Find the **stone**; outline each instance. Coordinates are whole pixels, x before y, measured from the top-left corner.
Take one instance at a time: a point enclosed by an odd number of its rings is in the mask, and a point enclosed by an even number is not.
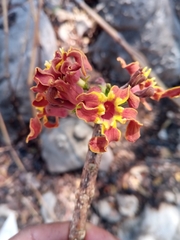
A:
[[[169,203],[176,203],[176,197],[174,193],[170,191],[165,191],[163,195],[164,195],[164,199]]]
[[[123,175],[122,182],[122,187],[127,190],[139,192],[141,194],[145,196],[149,196],[149,175],[149,170],[147,166],[143,165],[139,165],[137,166],[133,166],[128,172]]]
[[[98,201],[94,203],[94,206],[98,212],[101,217],[102,218],[110,223],[115,223],[119,222],[121,218],[117,210],[113,207],[114,199],[110,198],[105,198],[107,199],[103,199]]]
[[[114,156],[112,151],[111,148],[108,147],[107,150],[107,152],[103,153],[102,156],[101,162],[99,168],[99,170],[107,172],[110,170],[110,167],[114,159]]]
[[[150,240],[174,240],[179,239],[180,213],[179,209],[175,206],[167,203],[162,202],[159,207],[158,209],[152,207],[148,205],[147,204],[141,215],[135,218],[131,219],[127,219],[121,226],[121,227],[118,232],[118,237],[123,240],[125,239],[128,240],[145,240],[143,239]]]
[[[168,140],[168,134],[166,130],[167,129],[161,129],[158,133],[158,137],[162,140]]]
[[[137,213],[139,206],[139,202],[136,196],[132,195],[129,195],[117,194],[116,198],[117,200],[118,205],[120,214],[125,217],[131,217],[135,216],[136,212]]]
[[[0,207],[0,219],[1,221],[2,217],[6,217],[5,218],[2,225],[0,225],[0,238],[1,240],[5,240],[9,239],[14,236],[14,235],[18,233],[18,228],[17,224],[16,215],[15,211],[12,210],[8,208],[8,206],[4,204],[1,204]]]
[[[11,0],[11,6],[8,11],[9,30],[8,39],[8,50],[9,54],[8,65],[10,77],[9,78],[9,82],[6,78],[6,72],[7,66],[5,62],[7,52],[5,46],[6,37],[4,33],[3,26],[3,17],[1,14],[0,21],[0,43],[1,41],[0,50],[1,54],[0,61],[0,104],[1,112],[5,121],[9,121],[15,118],[17,118],[15,110],[12,105],[10,99],[12,96],[12,88],[14,92],[17,99],[18,110],[23,120],[28,121],[31,116],[31,105],[29,97],[29,88],[27,82],[28,75],[31,58],[32,54],[34,29],[35,27],[32,18],[31,8],[28,1],[20,0]],[[52,59],[54,52],[57,48],[57,44],[55,34],[49,19],[42,9],[40,15],[39,28],[38,32],[39,36],[39,47],[37,53],[37,57],[35,60],[35,66],[40,65],[38,66],[43,67],[45,60]],[[33,0],[35,15],[37,10],[37,1]]]
[[[46,192],[46,193],[42,195],[42,199],[41,212],[43,219],[45,223],[50,223],[57,220],[57,218],[55,214],[55,208],[57,203],[57,199],[54,193],[50,191]]]
[[[179,83],[180,79],[180,67],[179,69],[180,61],[180,23],[176,16],[174,6],[171,0],[150,1],[138,0],[125,0],[121,1],[115,0],[110,1],[108,0],[100,0],[99,3],[105,5],[99,13],[104,19],[120,32],[129,44],[135,48],[136,48],[146,56],[152,68],[160,77],[167,86],[172,86]],[[120,85],[127,81],[130,77],[121,68],[116,60],[119,55],[128,62],[132,61],[126,52],[122,47],[115,43],[111,37],[103,31],[98,37],[96,41],[91,48],[92,54],[92,60],[98,70],[103,71],[107,74],[110,82],[114,84],[115,83]]]
[[[81,120],[74,118],[67,118],[65,119],[61,119],[59,127],[54,129],[50,130],[45,129],[41,136],[41,140],[42,154],[43,158],[46,162],[48,171],[52,173],[61,173],[65,172],[79,169],[83,167],[87,152],[88,148],[88,143],[92,135],[92,128],[85,123]],[[81,133],[76,134],[78,127]],[[76,138],[78,134],[78,139]]]

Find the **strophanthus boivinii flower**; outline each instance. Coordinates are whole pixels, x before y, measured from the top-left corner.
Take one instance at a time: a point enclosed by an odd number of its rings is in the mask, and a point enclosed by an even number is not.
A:
[[[37,112],[36,117],[30,120],[30,132],[27,138],[27,142],[37,137],[42,129],[42,125],[49,128],[57,127],[59,124],[59,118],[63,118],[67,116],[70,111],[76,114],[77,117],[87,122],[91,122],[101,125],[101,136],[92,138],[89,142],[89,147],[91,151],[96,153],[105,152],[110,141],[118,141],[121,137],[121,132],[118,125],[127,124],[125,137],[128,141],[135,142],[140,136],[140,127],[143,125],[137,120],[138,108],[141,101],[150,111],[150,106],[146,101],[147,97],[157,101],[164,97],[168,97],[172,98],[180,96],[180,87],[176,87],[166,90],[164,90],[158,86],[154,78],[149,78],[150,69],[140,67],[138,62],[134,62],[127,65],[125,61],[121,58],[117,58],[122,67],[126,69],[130,75],[130,79],[128,83],[121,87],[105,84],[103,79],[95,81],[100,85],[90,87],[88,84],[89,77],[86,72],[92,69],[87,58],[81,50],[75,48],[71,48],[67,51],[61,49],[55,52],[54,58],[48,62],[46,60],[44,69],[36,68],[34,78],[36,85],[31,88],[36,95],[32,105],[36,108]],[[49,117],[54,117],[54,122],[49,121]]]
[[[134,108],[124,108],[122,105],[128,101],[130,89],[129,87],[122,89],[117,86],[112,86],[110,89],[108,85],[108,91],[106,87],[103,93],[100,87],[95,87],[90,89],[87,93],[83,93],[78,96],[77,99],[79,102],[76,108],[76,113],[79,118],[84,120],[87,122],[93,122],[97,124],[101,124],[102,137],[96,137],[92,138],[89,144],[91,151],[96,152],[105,152],[110,141],[118,141],[121,136],[121,132],[117,127],[117,123],[124,124],[128,121],[129,123],[127,127],[126,134],[126,139],[133,142],[137,140],[140,136],[139,129],[142,124],[136,120],[137,112]]]
[[[37,114],[36,117],[30,120],[30,132],[26,140],[27,142],[37,137],[41,131],[43,125],[49,128],[57,127],[59,124],[58,118],[62,118],[68,116],[68,111],[72,111],[75,109],[77,102],[76,97],[83,92],[83,88],[86,88],[88,76],[86,71],[91,70],[91,66],[88,61],[86,55],[80,50],[75,48],[71,48],[67,51],[61,49],[55,52],[54,58],[50,61],[45,63],[45,69],[36,68],[34,78],[36,86],[31,87],[32,91],[36,93],[35,99],[32,104],[37,110]],[[53,117],[55,118],[53,123],[49,121],[49,117]]]
[[[139,63],[137,62],[133,62],[127,65],[123,58],[118,57],[117,59],[120,63],[122,67],[126,69],[130,75],[130,79],[128,83],[127,83],[125,87],[130,86],[130,95],[128,100],[129,106],[130,106],[136,109],[138,108],[140,102],[142,102],[148,110],[152,110],[151,109],[150,105],[146,102],[146,98],[150,98],[154,100],[158,101],[162,98],[168,97],[171,98],[175,98],[180,96],[180,86],[175,87],[165,90],[157,85],[155,78],[151,78],[149,77],[151,70],[146,67],[142,69],[139,65]]]

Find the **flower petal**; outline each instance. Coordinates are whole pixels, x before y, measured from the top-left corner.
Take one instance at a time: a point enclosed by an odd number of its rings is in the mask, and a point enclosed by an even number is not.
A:
[[[65,108],[58,107],[51,105],[47,105],[45,109],[48,116],[55,116],[63,118],[67,117],[68,113],[67,109]]]
[[[139,107],[140,100],[139,97],[137,97],[131,90],[130,93],[128,101],[129,106],[136,109]]]
[[[128,125],[126,129],[126,133],[125,136],[127,140],[131,142],[135,142],[140,136],[140,127],[144,124],[142,124],[135,120],[131,120]]]
[[[44,94],[40,93],[37,93],[36,96],[35,100],[32,102],[32,105],[36,107],[43,107],[47,105],[48,103],[48,102],[45,97]]]
[[[86,107],[90,108],[94,108],[98,107],[98,106],[100,103],[99,99],[97,94],[93,94],[95,93],[93,92],[89,93],[83,93],[78,96],[77,99],[78,102],[83,102],[86,106]]]
[[[33,92],[38,93],[36,92],[42,93],[46,91],[48,87],[49,86],[45,86],[43,85],[39,82],[38,81],[37,85],[30,88]]]
[[[69,75],[69,73],[78,71],[81,67],[79,63],[76,62],[72,63],[70,61],[66,60],[65,63],[64,61],[61,67],[61,71],[65,76],[68,72]]]
[[[180,86],[176,86],[178,87],[175,87],[168,89],[165,91],[164,92],[161,96],[161,98],[167,97],[172,98],[179,97],[180,95]]]
[[[70,48],[67,55],[69,57],[74,57],[75,60],[81,67],[82,72],[85,77],[86,75],[86,70],[92,70],[92,68],[85,54],[80,50],[76,48]]]
[[[137,71],[137,69],[138,71],[140,67],[138,62],[133,62],[127,65],[125,61],[125,60],[120,57],[119,58],[118,56],[117,61],[119,61],[123,69],[124,67],[129,73],[131,75]]]
[[[37,137],[40,133],[42,129],[41,123],[39,119],[36,117],[35,118],[31,118],[30,121],[30,126],[29,124],[30,128],[30,132],[27,137],[26,139],[26,143],[27,143],[31,140],[37,138]]]
[[[76,115],[77,113],[78,118],[82,119],[87,122],[95,122],[95,121],[98,116],[98,112],[99,108],[98,107],[94,108],[87,108],[84,103],[79,103],[77,106],[76,111]]]
[[[119,141],[121,137],[121,133],[119,129],[111,127],[109,129],[104,131],[104,133],[106,136],[109,142],[114,141]]]
[[[77,98],[81,93],[82,95],[83,90],[79,85],[75,84],[70,84],[65,82],[61,80],[57,81],[56,82],[56,86],[60,93],[60,95],[62,99],[67,100],[73,104],[77,105],[76,104],[78,103]]]
[[[119,99],[119,104],[121,104],[127,101],[128,97],[129,99],[130,86],[124,89],[122,89],[116,86],[114,86],[112,87],[110,92],[112,91],[114,93],[115,97]]]
[[[106,137],[104,136],[97,136],[99,137],[94,137],[90,139],[89,143],[89,147],[92,152],[97,153],[102,153],[107,151],[107,147],[109,142],[108,141]]]
[[[133,108],[124,108],[123,112],[122,113],[122,117],[127,120],[132,120],[136,118],[138,112]]]
[[[48,128],[55,128],[59,126],[59,122],[58,117],[55,118],[55,122],[50,122],[48,118],[46,117],[48,116],[44,116],[43,121],[44,126]]]
[[[55,79],[54,80],[54,76],[46,71],[39,68],[36,68],[35,73],[35,77],[34,75],[35,82],[38,82],[36,83],[40,82],[42,85],[49,86],[53,84]]]

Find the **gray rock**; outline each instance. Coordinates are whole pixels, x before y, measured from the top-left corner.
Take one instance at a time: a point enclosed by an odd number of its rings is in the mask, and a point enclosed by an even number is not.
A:
[[[170,240],[174,238],[175,237],[178,226],[180,223],[180,213],[177,207],[168,204],[162,203],[161,204],[159,208],[160,209],[154,209],[150,207],[146,207],[144,214],[144,218],[142,222],[142,231],[146,232],[150,235],[155,236],[155,239],[160,240]]]
[[[173,203],[172,204],[176,202],[176,197],[174,193],[170,191],[165,191],[163,195],[164,195],[164,199],[169,203]]]
[[[117,194],[117,196],[116,196],[119,208],[119,212],[120,212],[122,216],[127,217],[134,217],[138,210],[139,204],[139,202],[136,196],[132,195],[129,195]]]
[[[103,171],[108,172],[110,169],[110,167],[114,159],[114,156],[112,151],[111,148],[108,147],[107,150],[107,152],[103,153],[102,156],[101,162],[99,168],[102,172]]]
[[[29,121],[31,114],[31,106],[29,98],[29,88],[27,85],[27,81],[30,63],[30,60],[32,55],[33,41],[34,29],[35,27],[32,18],[31,8],[28,1],[20,0],[11,0],[11,6],[8,12],[9,29],[8,42],[8,47],[9,57],[8,61],[9,71],[10,76],[9,81],[5,78],[6,72],[6,66],[5,61],[7,53],[5,47],[5,43],[6,39],[3,28],[4,27],[0,28],[0,43],[1,41],[0,50],[1,54],[0,59],[0,108],[3,115],[4,120],[7,121],[11,120],[17,117],[15,111],[10,102],[10,99],[12,95],[11,88],[9,87],[9,83],[14,91],[18,101],[18,110],[21,115],[25,121]],[[40,17],[39,35],[40,47],[37,53],[36,64],[42,67],[45,61],[51,59],[57,47],[56,39],[54,31],[48,18],[45,13],[41,10]],[[35,14],[37,9],[36,7],[37,1],[34,0],[33,2],[35,9]],[[3,16],[0,16],[0,23],[3,27]]]
[[[46,192],[46,193],[42,195],[42,199],[41,212],[43,219],[45,223],[49,223],[55,221],[57,221],[57,218],[55,212],[55,207],[57,203],[57,199],[53,192],[50,191]]]
[[[48,131],[46,128],[41,137],[42,155],[47,165],[48,170],[52,173],[61,173],[82,168],[85,160],[86,155],[88,148],[88,143],[92,135],[92,130],[90,126],[89,126],[81,120],[74,118],[67,118],[65,119],[61,119],[59,127]],[[77,141],[77,134],[79,139]],[[77,129],[79,129],[78,133],[77,133]]]
[[[118,235],[120,239],[125,240],[140,240],[144,239],[149,240],[174,240],[178,239],[179,235],[180,219],[180,214],[179,209],[175,206],[165,203],[161,203],[161,204],[158,210],[147,205],[143,213],[138,217],[134,219],[129,219],[123,223],[123,224],[119,230]]]
[[[117,210],[113,207],[114,203],[115,200],[112,198],[107,198],[105,199],[99,200],[99,201],[94,203],[94,205],[99,214],[102,218],[110,223],[115,223],[119,222],[121,218],[120,215]]]
[[[108,0],[101,0],[99,4],[104,4],[103,8],[100,12],[101,16],[121,33],[127,41],[127,42],[140,51],[146,56],[154,70],[168,86],[172,86],[173,84],[177,84],[180,79],[180,67],[179,69],[180,61],[180,24],[177,19],[172,1],[170,0],[151,1],[135,0],[125,0],[121,1],[115,0],[110,1]],[[109,80],[113,83],[121,83],[128,80],[127,76],[120,68],[119,63],[115,60],[119,56],[123,57],[129,63],[131,60],[127,53],[119,45],[114,43],[114,40],[105,33],[102,32],[95,43],[92,47],[92,59],[98,69],[102,71],[108,72]]]
[[[158,137],[162,140],[168,140],[168,134],[166,130],[167,129],[161,129],[158,133]]]

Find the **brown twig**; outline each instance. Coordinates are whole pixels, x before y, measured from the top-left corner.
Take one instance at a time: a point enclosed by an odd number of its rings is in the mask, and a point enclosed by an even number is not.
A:
[[[32,51],[30,63],[28,75],[27,84],[29,87],[30,88],[32,86],[33,80],[34,71],[37,54],[37,52],[39,44],[39,27],[40,15],[43,3],[43,0],[39,0],[38,3],[38,7],[36,11],[35,9],[32,0],[29,0],[30,7],[32,16],[34,21],[34,26],[35,26],[34,30],[33,41]],[[33,102],[34,98],[32,91],[29,91],[29,93],[30,101]],[[35,110],[36,109],[32,108],[32,113],[34,117],[36,114]]]
[[[2,4],[3,18],[3,26],[5,37],[4,45],[6,53],[5,58],[5,76],[8,80],[9,83],[9,74],[10,76],[9,71],[9,45],[8,47],[9,43],[9,34],[8,17],[8,2],[4,0],[2,0]],[[11,84],[9,87],[11,88]]]
[[[4,135],[4,140],[6,144],[10,147],[10,153],[16,164],[21,171],[24,171],[25,169],[25,168],[20,159],[18,155],[12,146],[10,137],[9,136],[7,129],[2,116],[0,112],[0,128],[2,132],[3,137]]]
[[[80,186],[76,195],[76,201],[75,208],[73,213],[73,217],[70,228],[69,236],[69,240],[82,240],[85,238],[86,232],[86,225],[88,210],[92,201],[94,195],[95,185],[101,159],[102,154],[100,154],[94,153],[89,150],[88,151],[82,174]],[[101,126],[96,124],[95,124],[93,133],[93,137],[96,136],[100,136],[101,134]]]
[[[91,16],[102,28],[104,30],[120,45],[122,46],[131,57],[134,61],[138,61],[141,67],[143,67],[150,66],[150,65],[146,57],[140,52],[129,44],[128,43],[121,34],[117,31],[109,24],[97,13],[91,8],[82,0],[74,0],[77,4]],[[167,89],[166,85],[163,82],[156,74],[154,71],[151,71],[151,77],[155,77],[156,79],[157,84],[164,89]],[[175,99],[170,99],[174,102],[180,107],[180,99],[177,99],[173,98]]]

